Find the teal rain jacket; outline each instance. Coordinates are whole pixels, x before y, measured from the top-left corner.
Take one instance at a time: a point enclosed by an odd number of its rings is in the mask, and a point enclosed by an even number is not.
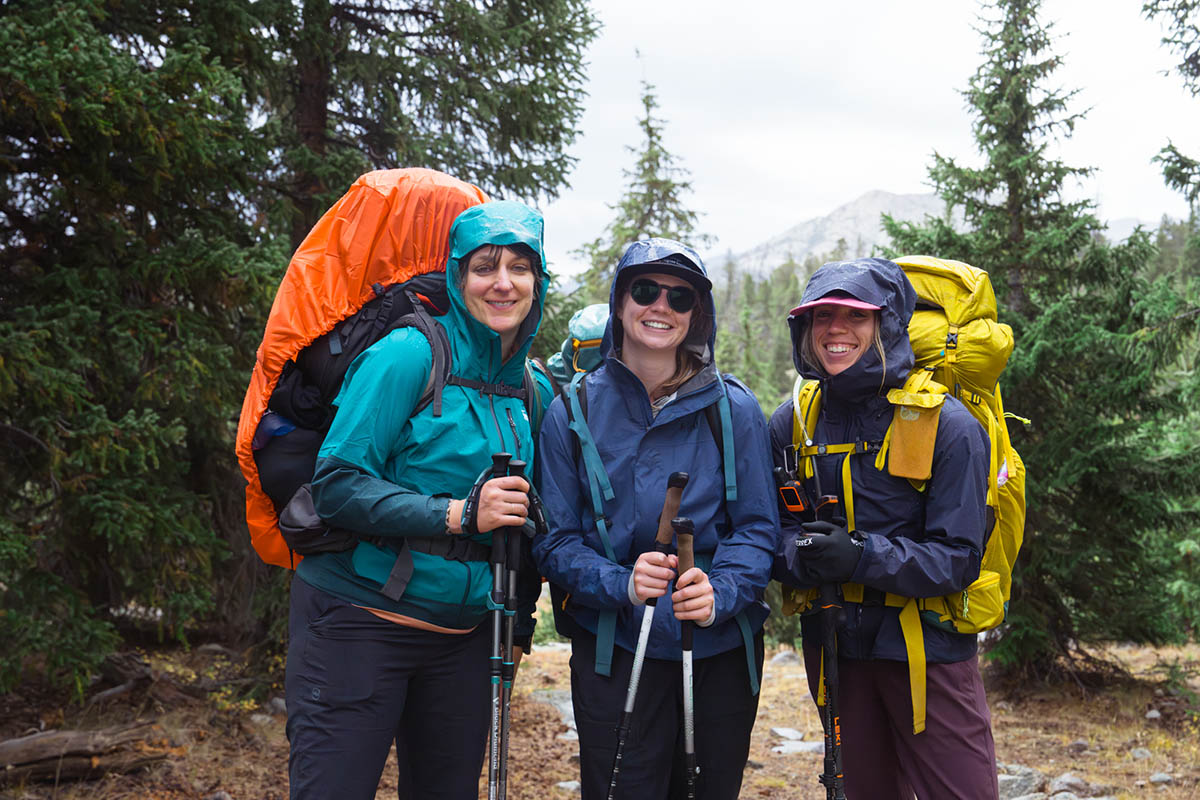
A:
[[[337,413],[319,454],[313,484],[315,509],[328,524],[380,539],[446,536],[445,519],[450,499],[466,497],[479,474],[490,466],[492,453],[507,452],[533,466],[533,433],[521,399],[488,394],[459,385],[445,386],[441,417],[434,417],[431,405],[413,414],[432,369],[432,347],[418,329],[405,327],[389,334],[364,352],[352,363],[336,401]],[[435,318],[447,331],[453,353],[451,374],[480,382],[522,387],[526,355],[539,326],[549,280],[545,267],[542,215],[519,202],[490,202],[467,209],[456,219],[450,232],[451,254],[446,267],[450,308],[446,315]],[[379,593],[397,557],[392,549],[361,541],[351,551],[307,556],[298,567],[297,575],[325,592],[363,606],[401,614],[444,627],[467,630],[484,620],[491,579],[487,561],[460,562],[413,550],[414,571],[404,595],[396,602]],[[540,257],[535,301],[518,333],[518,351],[504,361],[500,336],[468,313],[459,285],[459,272],[467,255],[483,244],[527,245]],[[547,405],[553,394],[544,375],[534,371]],[[532,619],[519,616],[518,637],[532,632]],[[490,532],[473,537],[481,544],[490,544]],[[524,602],[530,610],[537,591]]]

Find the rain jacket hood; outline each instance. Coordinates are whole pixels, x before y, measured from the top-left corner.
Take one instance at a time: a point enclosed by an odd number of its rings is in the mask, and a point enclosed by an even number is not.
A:
[[[472,358],[456,358],[455,372],[463,376],[487,381],[499,379],[508,384],[521,385],[525,359],[540,325],[549,279],[545,264],[542,214],[519,202],[497,201],[482,204],[463,211],[455,220],[450,233],[450,254],[446,267],[451,324],[445,326],[450,335],[453,353],[471,354]],[[517,333],[517,347],[512,356],[502,362],[500,335],[473,317],[466,307],[461,288],[466,258],[476,249],[487,244],[507,246],[524,245],[530,248],[538,258],[534,297],[530,311]]]
[[[700,257],[693,249],[679,242],[663,238],[652,238],[635,242],[628,247],[617,265],[610,293],[610,315],[601,346],[602,356],[606,358],[622,348],[623,332],[617,312],[619,294],[626,289],[635,274],[651,273],[657,271],[651,265],[662,263],[662,272],[687,278],[698,291],[698,304],[693,310],[689,332],[683,346],[695,353],[706,367],[712,366],[715,337],[715,306],[706,270]],[[690,273],[698,274],[699,280],[691,282]]]
[[[813,302],[834,292],[843,292],[859,300],[881,307],[878,318],[878,330],[885,357],[882,361],[876,347],[869,347],[856,363],[836,376],[826,376],[820,364],[810,364],[804,359],[801,344],[809,334],[812,318],[812,309],[788,317],[795,367],[802,376],[824,381],[826,397],[853,404],[874,395],[885,395],[888,389],[901,386],[914,366],[915,359],[908,335],[908,325],[915,308],[916,292],[898,264],[881,258],[861,258],[855,260],[826,263],[815,272],[806,287],[799,305]]]

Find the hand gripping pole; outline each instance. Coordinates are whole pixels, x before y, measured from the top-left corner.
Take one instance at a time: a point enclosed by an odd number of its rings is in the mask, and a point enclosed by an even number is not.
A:
[[[490,657],[491,707],[491,722],[489,746],[488,779],[488,800],[500,800],[502,793],[500,778],[501,766],[501,710],[503,670],[502,635],[505,606],[505,584],[504,580],[506,528],[499,528],[492,531],[491,555],[489,560],[492,572],[492,588],[488,603],[492,632],[492,648]],[[507,473],[511,455],[507,453],[497,453],[492,456],[492,477],[504,477]]]
[[[608,800],[614,800],[626,741],[628,734],[650,632],[653,625],[653,616],[657,598],[649,598],[644,609],[625,702],[619,718],[617,730],[617,743],[607,796]],[[670,550],[674,534],[671,522],[680,507],[682,492],[688,481],[688,473],[676,472],[669,476],[663,509],[660,517],[654,546],[656,551],[666,553]]]
[[[684,746],[686,789],[686,800],[695,800],[697,779],[700,774],[696,759],[695,746],[693,659],[693,641],[694,623],[685,619],[681,624],[683,706],[684,718]],[[680,577],[695,565],[693,548],[694,528],[692,520],[685,517],[679,517],[671,520],[677,540],[678,560],[678,573]]]

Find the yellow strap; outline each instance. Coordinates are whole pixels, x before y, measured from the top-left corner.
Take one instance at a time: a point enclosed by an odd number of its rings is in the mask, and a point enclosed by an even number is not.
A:
[[[819,651],[819,671],[818,692],[816,701],[818,706],[822,708],[825,704],[826,688],[824,669],[825,660],[823,646]]]
[[[586,371],[580,369],[577,362],[580,350],[584,348],[597,347],[602,343],[602,339],[595,339],[581,340],[576,338],[572,338],[572,346],[573,350],[572,361],[572,367],[575,372],[581,372]]]
[[[843,503],[845,508],[847,524],[847,530],[855,530],[855,524],[854,503],[852,486],[851,463],[851,453],[843,457],[842,473]]]
[[[925,729],[926,699],[926,661],[923,632],[916,598],[908,598],[898,615],[906,645],[913,712],[913,734],[919,734]],[[893,598],[889,594],[888,601]]]

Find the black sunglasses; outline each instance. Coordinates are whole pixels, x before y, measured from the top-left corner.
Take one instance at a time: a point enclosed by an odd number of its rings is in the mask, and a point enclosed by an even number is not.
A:
[[[667,290],[667,301],[670,308],[677,313],[685,313],[691,310],[696,304],[696,291],[689,286],[666,286],[646,278],[640,278],[633,281],[630,287],[629,294],[630,298],[640,306],[651,306],[658,298],[662,290]]]

